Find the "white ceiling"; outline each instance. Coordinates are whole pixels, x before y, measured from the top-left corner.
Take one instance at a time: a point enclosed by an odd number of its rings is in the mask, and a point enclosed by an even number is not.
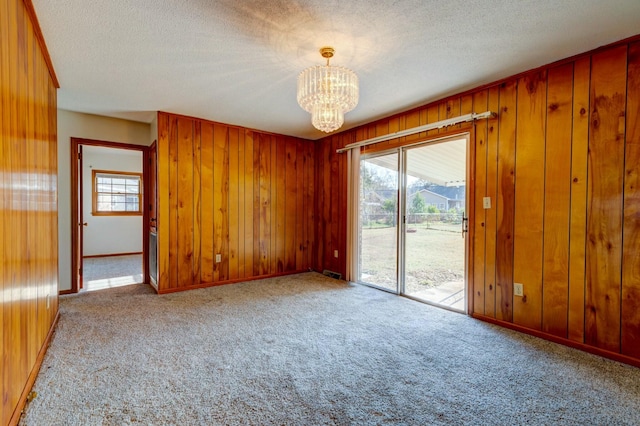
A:
[[[317,50],[328,44],[337,49],[332,64],[352,68],[360,77],[360,104],[345,117],[345,129],[604,45],[640,33],[640,0],[388,0],[384,1],[320,0],[32,0],[61,85],[58,96],[59,108],[148,122],[158,109],[267,131],[317,140],[325,134],[312,128],[309,115],[296,104],[296,77],[303,68],[324,63]]]

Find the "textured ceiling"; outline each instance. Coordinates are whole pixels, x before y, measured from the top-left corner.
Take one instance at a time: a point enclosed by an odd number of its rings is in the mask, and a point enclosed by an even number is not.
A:
[[[349,67],[360,76],[360,104],[345,117],[345,129],[604,45],[640,33],[640,0],[408,0],[366,1],[332,0],[32,0],[61,85],[57,104],[63,109],[150,122],[154,111],[161,110],[316,140],[324,135],[312,127],[309,115],[297,105],[295,91],[297,74],[306,67],[323,63],[317,49],[328,44],[337,49],[332,64]]]

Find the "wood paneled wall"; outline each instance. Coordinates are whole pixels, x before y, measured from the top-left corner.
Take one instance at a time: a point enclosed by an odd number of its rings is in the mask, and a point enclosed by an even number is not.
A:
[[[470,213],[473,230],[473,268],[469,273],[474,316],[640,365],[640,41],[636,38],[538,69],[419,108],[323,139],[318,148],[318,248],[315,269],[329,268],[345,273],[345,261],[333,257],[333,250],[346,251],[346,241],[346,157],[335,153],[335,149],[349,143],[471,112],[495,111],[499,116],[458,129],[470,131],[474,139],[475,155],[470,166],[475,170],[474,205]],[[435,131],[394,140],[366,148],[378,150],[417,141],[439,133]],[[524,297],[513,296],[513,282],[524,283]],[[492,198],[494,209],[483,210],[482,199],[485,195]],[[442,130],[451,133],[457,129]]]
[[[57,236],[57,181],[56,88],[55,79],[49,69],[39,39],[39,31],[29,3],[18,0],[0,1],[0,120],[1,124],[0,143],[0,355],[1,386],[0,425],[17,423],[28,392],[38,371],[58,311],[57,284],[58,241]]]
[[[315,173],[314,142],[166,113],[158,113],[158,140],[159,208],[158,213],[159,293],[309,270],[312,263],[312,248],[315,244],[314,231]],[[222,258],[216,263],[216,254]]]

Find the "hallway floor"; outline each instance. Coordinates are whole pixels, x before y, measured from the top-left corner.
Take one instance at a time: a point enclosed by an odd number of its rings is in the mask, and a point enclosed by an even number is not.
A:
[[[143,283],[142,264],[142,254],[135,254],[133,255],[114,256],[87,258],[83,258],[83,289],[80,291],[92,291],[134,284]]]

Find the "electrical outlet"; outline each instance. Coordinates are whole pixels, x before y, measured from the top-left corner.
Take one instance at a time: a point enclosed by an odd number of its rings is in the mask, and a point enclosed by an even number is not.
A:
[[[334,250],[334,257],[336,258],[340,257],[338,255],[338,250]]]
[[[514,283],[514,295],[517,296],[524,296],[523,284],[521,283]]]
[[[222,259],[221,261],[221,254],[216,254],[216,263],[221,263]]]
[[[490,209],[491,207],[491,198],[489,197],[483,197],[483,208],[486,209]]]

